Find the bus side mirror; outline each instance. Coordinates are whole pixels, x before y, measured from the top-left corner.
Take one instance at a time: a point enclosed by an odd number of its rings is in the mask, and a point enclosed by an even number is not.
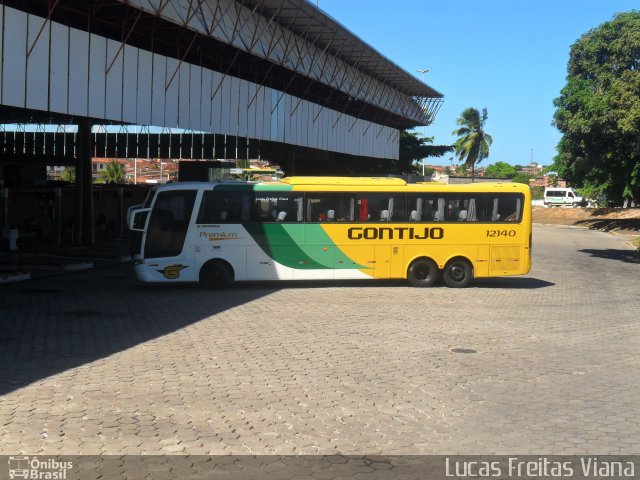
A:
[[[151,209],[149,208],[140,208],[132,211],[128,219],[128,226],[131,231],[144,231],[147,217],[148,214]]]

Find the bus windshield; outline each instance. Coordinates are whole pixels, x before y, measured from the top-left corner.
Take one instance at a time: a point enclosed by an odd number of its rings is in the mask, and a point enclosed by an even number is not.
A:
[[[145,243],[144,255],[148,258],[178,256],[182,251],[197,191],[193,190],[170,190],[157,192],[147,229],[147,235]]]

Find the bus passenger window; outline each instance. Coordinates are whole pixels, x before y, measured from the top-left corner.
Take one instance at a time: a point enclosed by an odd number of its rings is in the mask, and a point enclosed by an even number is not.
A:
[[[358,206],[358,220],[362,222],[367,221],[370,217],[369,211],[368,200],[367,198],[360,198],[357,200]]]
[[[483,221],[485,217],[485,194],[451,194],[447,196],[448,202],[449,220],[459,222],[470,222]]]
[[[302,198],[301,194],[291,194],[288,192],[256,192],[253,202],[253,221],[262,222],[285,222],[287,223],[301,221],[301,206]]]
[[[204,191],[196,223],[201,224],[230,223],[237,223],[249,220],[249,192],[234,192],[210,190],[211,191]]]
[[[432,217],[433,221],[446,221],[445,202],[445,197],[439,197],[432,205]]]
[[[440,198],[440,208],[441,210],[440,215],[438,211],[439,206],[438,202],[439,198],[433,194],[423,193],[425,194],[409,193],[406,199],[407,217],[410,222],[429,222],[441,220],[444,216],[444,204],[445,198]]]
[[[445,217],[447,221],[458,221],[458,216],[461,209],[461,201],[459,197],[453,195],[449,195],[447,201],[446,217]]]
[[[358,211],[358,220],[364,222],[405,222],[408,216],[405,195],[396,193],[363,193],[357,195]]]
[[[485,194],[475,194],[469,198],[466,205],[467,207],[467,212],[466,221],[471,222],[484,221],[485,217]]]
[[[348,193],[315,193],[313,194],[307,194],[306,199],[307,203],[306,218],[308,222],[350,222],[355,220],[355,201],[352,194]]]
[[[488,196],[487,208],[490,213],[490,221],[495,222],[511,222],[518,223],[522,220],[523,197],[521,194],[496,194]]]

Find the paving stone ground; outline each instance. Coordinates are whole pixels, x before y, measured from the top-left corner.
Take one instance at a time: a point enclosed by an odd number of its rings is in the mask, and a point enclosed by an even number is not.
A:
[[[0,454],[246,454],[505,454],[640,453],[640,262],[623,238],[577,228],[536,226],[534,232],[534,268],[526,277],[479,280],[466,289],[412,289],[401,282],[262,284],[240,285],[221,293],[190,286],[152,286],[136,283],[129,266],[110,267],[2,287],[0,299]],[[477,353],[451,353],[452,348],[474,349]]]

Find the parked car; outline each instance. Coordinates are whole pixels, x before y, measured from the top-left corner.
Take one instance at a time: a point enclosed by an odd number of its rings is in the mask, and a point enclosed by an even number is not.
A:
[[[570,188],[549,187],[545,189],[543,198],[545,206],[549,207],[560,206],[584,207],[587,203],[583,197],[579,196]]]

